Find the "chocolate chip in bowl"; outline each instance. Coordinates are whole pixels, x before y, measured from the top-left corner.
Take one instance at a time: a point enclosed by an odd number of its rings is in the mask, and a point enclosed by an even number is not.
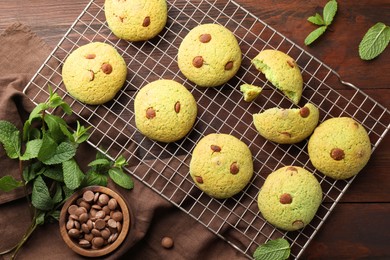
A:
[[[72,195],[64,205],[61,211],[59,220],[61,236],[67,245],[75,252],[81,255],[89,257],[97,257],[106,255],[112,252],[119,247],[126,237],[133,219],[129,208],[121,195],[106,187],[100,186],[91,186],[80,190]]]

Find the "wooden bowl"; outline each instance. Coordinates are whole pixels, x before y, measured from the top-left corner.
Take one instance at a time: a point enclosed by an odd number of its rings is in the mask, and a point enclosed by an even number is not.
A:
[[[66,202],[62,208],[59,221],[61,235],[66,244],[75,252],[81,255],[89,257],[98,257],[106,255],[112,252],[120,246],[120,245],[125,239],[129,231],[130,224],[132,220],[131,213],[125,201],[121,195],[110,189],[106,187],[102,186],[91,186],[82,189],[74,193]],[[67,224],[70,215],[67,209],[72,205],[77,204],[77,200],[83,197],[84,192],[89,190],[93,192],[101,194],[105,194],[112,198],[116,199],[119,208],[122,213],[123,218],[121,222],[122,223],[122,227],[115,241],[104,246],[100,248],[85,248],[79,245],[79,241],[70,237],[68,233]]]

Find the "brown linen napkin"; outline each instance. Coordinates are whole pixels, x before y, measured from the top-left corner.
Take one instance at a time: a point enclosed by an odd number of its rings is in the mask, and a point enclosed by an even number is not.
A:
[[[103,259],[247,259],[243,255],[216,236],[199,223],[146,186],[135,179],[135,188],[130,191],[124,190],[110,184],[110,187],[118,191],[123,195],[133,212],[135,219],[133,228],[122,245],[114,252]],[[29,113],[34,106],[21,91],[51,51],[49,47],[23,24],[14,24],[0,35],[0,58],[6,65],[0,73],[0,120],[7,120],[13,122],[19,129]],[[27,204],[23,197],[22,189],[8,193],[0,193],[0,251],[6,250],[18,242],[30,223],[30,217]],[[69,249],[62,240],[59,230],[58,223],[50,223],[38,228],[30,239],[18,254],[18,259],[76,259],[83,258]],[[18,177],[17,162],[7,159],[2,148],[0,148],[0,177],[9,174]],[[80,147],[77,157],[78,162],[84,166],[93,159],[96,150],[87,144]],[[160,243],[163,236],[171,236],[174,240],[174,247],[168,250],[163,248]]]

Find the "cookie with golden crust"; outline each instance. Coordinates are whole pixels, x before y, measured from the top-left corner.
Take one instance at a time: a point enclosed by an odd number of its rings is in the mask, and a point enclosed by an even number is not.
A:
[[[231,79],[237,72],[241,65],[242,55],[240,47],[234,34],[224,26],[217,24],[202,24],[192,29],[185,37],[179,47],[178,54],[178,66],[181,71],[189,80],[202,87],[214,87],[222,85]]]
[[[300,229],[309,224],[315,215],[322,201],[322,190],[318,181],[314,175],[302,167],[294,166],[285,166],[275,171],[268,175],[258,195],[258,206],[261,213],[267,221],[278,228],[288,231],[292,231]]]
[[[167,143],[176,141],[184,137],[192,128],[197,116],[197,104],[193,96],[190,91],[186,89],[183,85],[175,81],[166,79],[162,79],[149,83],[140,89],[135,98],[134,105],[135,121],[137,129],[146,136],[154,140]]]
[[[228,198],[240,192],[249,182],[253,175],[253,161],[251,152],[248,146],[243,142],[237,138],[231,135],[214,133],[203,137],[197,144],[192,153],[192,158],[190,164],[190,175],[198,187],[207,194],[215,198],[221,199]]]
[[[256,57],[252,59],[252,63],[258,70],[264,74],[267,79],[277,88],[283,92],[294,104],[298,104],[302,95],[303,89],[303,79],[299,68],[294,59],[287,54],[281,51],[271,49],[267,49],[260,52]]]
[[[72,52],[65,60],[62,70],[62,75],[64,84],[70,95],[84,103],[92,105],[97,105],[105,103],[114,98],[117,93],[122,87],[126,79],[127,73],[127,67],[124,60],[114,47],[108,44],[100,42],[93,42],[82,46]]]
[[[329,119],[320,124],[314,131],[308,142],[308,153],[311,161],[315,168],[324,174],[334,179],[346,179],[358,174],[368,162],[372,152],[371,147],[371,143],[367,132],[363,126],[350,117],[340,117]]]
[[[305,106],[299,109],[295,108],[288,109],[272,108],[266,110],[260,113],[253,115],[253,121],[256,128],[260,135],[267,139],[280,144],[291,144],[300,142],[311,135],[318,124],[319,120],[319,111],[317,107],[308,102]]]
[[[130,41],[145,41],[153,38],[156,36],[162,31],[166,24],[168,15],[167,12],[167,4],[166,0],[105,0],[105,14],[108,25],[112,32],[119,38]]]

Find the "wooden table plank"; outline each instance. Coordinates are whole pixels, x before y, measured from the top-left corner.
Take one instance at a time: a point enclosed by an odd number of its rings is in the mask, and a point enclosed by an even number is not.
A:
[[[303,45],[304,39],[315,27],[306,21],[307,17],[321,11],[327,1],[318,1],[236,0],[245,8],[328,65],[337,71],[345,81],[351,82],[363,90],[386,108],[390,108],[389,76],[390,72],[390,48],[373,61],[361,61],[358,55],[358,44],[369,27],[378,22],[390,23],[390,3],[386,0],[339,1],[338,12],[329,32],[322,36],[316,43],[309,47]],[[389,236],[387,219],[390,214],[390,175],[388,171],[390,167],[390,137],[386,136],[363,171],[356,178],[349,189],[304,253],[304,259],[352,259],[365,257],[370,258],[384,259],[390,257]],[[60,1],[40,0],[31,1],[19,0],[1,0],[0,5],[0,33],[14,22],[22,22],[27,24],[53,48],[58,42],[89,1],[85,0],[64,0]]]

